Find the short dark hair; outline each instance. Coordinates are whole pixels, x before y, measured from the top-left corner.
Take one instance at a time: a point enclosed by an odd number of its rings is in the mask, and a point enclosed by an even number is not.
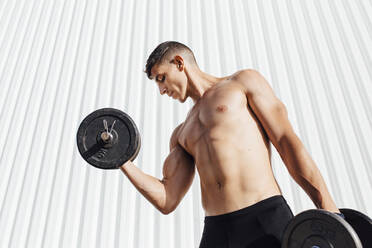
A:
[[[194,55],[191,49],[187,46],[181,43],[174,41],[165,41],[157,46],[148,58],[146,63],[146,67],[144,71],[147,75],[148,78],[151,79],[151,70],[154,65],[158,63],[160,64],[164,62],[169,56],[174,54],[176,52],[182,52],[186,55],[186,59],[190,62],[196,64],[196,60]]]

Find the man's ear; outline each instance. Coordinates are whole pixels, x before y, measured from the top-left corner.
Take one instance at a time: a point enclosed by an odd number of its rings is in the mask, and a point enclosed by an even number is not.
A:
[[[184,67],[184,61],[182,57],[178,55],[175,55],[174,60],[175,65],[176,63],[177,69],[180,69],[178,70],[182,71]]]

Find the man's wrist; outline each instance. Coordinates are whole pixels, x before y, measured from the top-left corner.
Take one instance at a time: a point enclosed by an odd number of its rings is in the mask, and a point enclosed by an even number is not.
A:
[[[343,218],[344,220],[345,218],[345,216],[341,213],[337,213],[335,212],[333,213]]]

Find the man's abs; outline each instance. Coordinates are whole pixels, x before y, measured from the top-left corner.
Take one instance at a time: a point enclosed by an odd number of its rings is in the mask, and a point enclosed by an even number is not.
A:
[[[200,178],[200,182],[202,197],[202,203],[206,216],[217,215],[234,211],[251,205],[269,197],[281,194],[279,187],[273,175],[271,165],[267,155],[261,153],[263,152],[254,148],[245,150],[240,147],[242,144],[225,141],[221,143],[221,141],[214,141],[206,144],[199,150],[197,168]]]
[[[281,194],[279,187],[273,175],[270,160],[271,152],[268,137],[247,103],[246,97],[237,83],[231,82],[221,83],[205,93],[202,99],[194,106],[180,130],[178,141],[185,150],[193,156],[199,174],[202,193],[202,202],[206,216],[216,215],[231,212],[246,207],[271,196]]]

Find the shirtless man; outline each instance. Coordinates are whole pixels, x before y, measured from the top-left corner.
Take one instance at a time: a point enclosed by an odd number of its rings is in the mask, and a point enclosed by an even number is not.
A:
[[[283,196],[272,171],[270,141],[274,145],[286,166],[289,173],[311,198],[317,208],[340,213],[334,202],[316,165],[291,127],[285,105],[277,98],[269,84],[259,72],[251,69],[240,70],[232,75],[224,77],[215,77],[204,72],[199,69],[192,51],[182,43],[169,41],[159,44],[148,58],[145,71],[150,80],[154,79],[162,95],[166,93],[170,97],[177,99],[182,103],[190,96],[195,104],[189,112],[184,122],[175,128],[170,139],[170,152],[163,165],[163,179],[161,180],[144,173],[130,161],[122,165],[121,169],[138,190],[163,214],[168,214],[174,211],[192,184],[196,168],[200,177],[202,204],[205,211],[204,228],[200,247],[279,247],[285,227],[294,215]]]

